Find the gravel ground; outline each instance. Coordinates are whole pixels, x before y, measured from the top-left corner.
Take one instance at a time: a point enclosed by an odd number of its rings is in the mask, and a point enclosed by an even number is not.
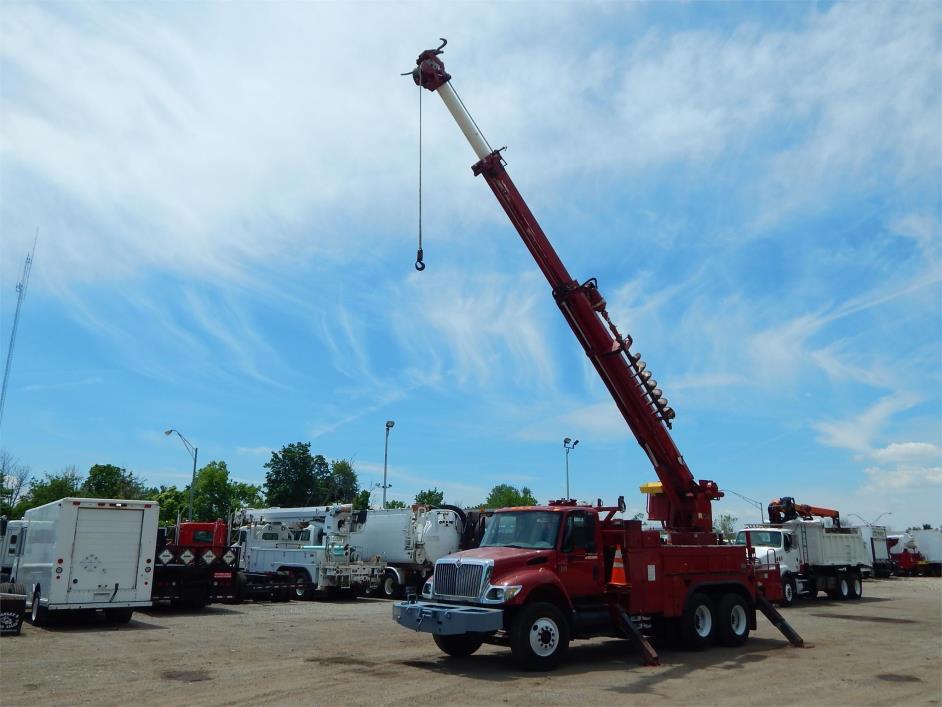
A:
[[[136,613],[130,624],[116,628],[96,619],[75,621],[45,630],[25,624],[21,636],[0,639],[0,702],[4,705],[73,704],[318,704],[322,705],[538,703],[595,705],[647,703],[680,704],[868,705],[939,704],[942,697],[942,580],[930,578],[896,578],[865,582],[863,599],[854,602],[802,601],[782,612],[813,648],[795,649],[761,616],[758,629],[743,648],[717,648],[700,654],[663,650],[661,667],[643,667],[625,641],[599,639],[574,643],[566,664],[551,674],[533,674],[516,669],[506,648],[486,646],[468,660],[445,659],[428,635],[412,633],[391,622],[391,603],[377,599],[214,606],[198,613],[155,609]]]

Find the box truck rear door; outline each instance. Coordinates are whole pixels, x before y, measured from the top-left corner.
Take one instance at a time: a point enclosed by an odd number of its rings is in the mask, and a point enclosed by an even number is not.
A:
[[[139,570],[141,535],[144,511],[139,509],[99,508],[80,507],[78,511],[75,539],[70,566],[69,588],[72,601],[109,601],[117,583],[120,590],[135,589]]]

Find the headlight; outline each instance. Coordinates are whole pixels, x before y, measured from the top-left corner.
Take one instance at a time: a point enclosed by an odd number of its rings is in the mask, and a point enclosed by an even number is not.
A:
[[[485,603],[493,603],[497,604],[509,601],[519,594],[522,589],[522,585],[507,585],[505,586],[491,586],[485,594],[484,599]]]
[[[431,599],[433,594],[433,585],[432,580],[429,580],[424,583],[422,590],[422,594],[423,598]]]

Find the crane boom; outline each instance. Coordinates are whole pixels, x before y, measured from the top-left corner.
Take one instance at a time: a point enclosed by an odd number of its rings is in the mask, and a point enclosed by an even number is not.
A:
[[[437,49],[427,50],[419,55],[412,75],[416,85],[439,94],[480,160],[471,168],[475,176],[483,176],[549,283],[557,305],[600,376],[637,441],[649,458],[661,483],[649,498],[648,515],[651,520],[660,520],[672,533],[672,542],[702,544],[715,542],[712,521],[711,501],[723,495],[714,481],[695,481],[669,431],[674,414],[638,353],[631,354],[632,337],[621,335],[607,313],[606,304],[594,278],[580,283],[571,276],[508,174],[499,150],[492,150],[453,89],[441,58],[443,44]]]
[[[21,310],[26,294],[33,260],[38,239],[38,229],[37,231],[32,251],[27,254],[24,264],[21,278],[16,287],[17,299],[8,348],[2,382],[0,386],[0,424],[2,421],[8,385]]]

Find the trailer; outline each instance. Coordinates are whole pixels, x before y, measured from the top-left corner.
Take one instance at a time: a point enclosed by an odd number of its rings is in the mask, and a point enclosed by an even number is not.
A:
[[[229,546],[229,528],[226,522],[218,520],[213,522],[179,522],[174,526],[158,529],[152,598],[154,602],[168,603],[172,606],[182,606],[200,608],[217,601],[240,602],[244,591],[238,577],[239,548]]]
[[[859,599],[863,594],[862,577],[864,572],[872,569],[872,557],[859,528],[827,527],[823,521],[799,519],[783,523],[751,524],[738,531],[734,544],[751,547],[760,561],[779,564],[781,571],[781,605],[790,606],[798,596],[813,598],[824,591],[830,598],[842,600]]]
[[[154,501],[80,498],[69,497],[26,511],[11,571],[11,581],[25,587],[32,624],[40,626],[65,611],[102,610],[110,622],[125,623],[131,619],[134,609],[151,606],[151,598],[159,506]]]
[[[240,580],[246,597],[284,600],[293,596],[299,599],[311,599],[317,594],[333,597],[341,594],[354,595],[376,589],[385,571],[385,565],[379,557],[361,555],[350,544],[350,534],[357,529],[365,517],[365,512],[355,512],[350,504],[335,504],[330,506],[298,508],[243,509],[236,514],[238,527],[235,546],[239,551]]]
[[[467,515],[459,508],[429,508],[420,504],[410,508],[394,509],[370,509],[366,513],[364,522],[350,534],[350,545],[363,557],[377,556],[386,564],[379,590],[387,598],[398,598],[406,591],[420,589],[425,580],[432,572],[436,560],[463,549]]]
[[[861,535],[870,552],[872,572],[872,576],[878,578],[889,578],[893,572],[893,562],[891,558],[888,543],[886,526],[878,526],[868,525],[858,527]]]
[[[916,573],[922,576],[942,576],[942,529],[922,529],[911,531],[918,552],[921,558],[916,561]]]

